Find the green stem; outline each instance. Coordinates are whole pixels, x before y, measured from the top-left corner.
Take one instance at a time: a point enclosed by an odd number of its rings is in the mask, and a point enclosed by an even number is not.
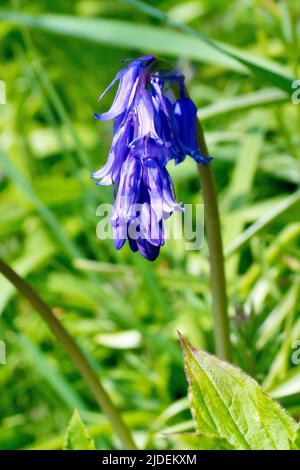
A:
[[[42,317],[58,340],[63,344],[74,364],[78,369],[87,385],[93,394],[97,402],[106,414],[111,423],[114,430],[118,436],[125,450],[132,450],[136,448],[129,429],[123,420],[119,412],[114,405],[99,380],[97,375],[92,368],[79,347],[72,337],[54,315],[51,309],[34,290],[29,284],[25,281],[12,269],[4,262],[0,259],[0,271],[17,289],[23,295],[27,298],[33,307]]]
[[[221,359],[231,360],[231,350],[229,320],[227,310],[227,303],[226,286],[222,240],[216,188],[211,166],[204,166],[199,163],[198,168],[205,210],[205,217],[209,251],[212,294],[213,306],[212,304],[215,325],[214,326],[214,332],[216,353]],[[198,123],[197,136],[200,149],[204,156],[209,156],[204,134],[200,123]]]

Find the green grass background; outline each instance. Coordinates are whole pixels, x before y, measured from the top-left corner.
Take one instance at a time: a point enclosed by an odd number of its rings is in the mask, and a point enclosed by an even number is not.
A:
[[[143,3],[136,0],[16,1],[2,0],[0,12],[0,79],[6,81],[7,103],[0,106],[0,255],[28,280],[55,312],[87,354],[110,394],[132,429],[140,446],[163,449],[169,446],[163,432],[194,429],[186,399],[186,383],[176,331],[180,330],[195,346],[214,352],[207,243],[201,251],[185,251],[184,241],[168,240],[154,265],[125,248],[116,253],[111,240],[101,241],[96,238],[97,204],[112,201],[112,189],[94,186],[88,175],[104,164],[111,141],[111,123],[100,123],[93,119],[93,112],[101,112],[110,105],[112,93],[99,104],[97,98],[119,69],[120,59],[153,53],[169,61],[185,73],[190,94],[197,105],[206,134],[218,187],[226,260],[226,267],[235,363],[255,378],[297,418],[300,414],[300,365],[292,364],[293,344],[300,336],[299,293],[300,258],[299,253],[300,105],[291,104],[292,80],[299,78],[300,7],[298,1],[252,0],[155,0]],[[77,406],[99,449],[118,447],[106,417],[102,415],[63,349],[28,303],[1,276],[0,281],[0,338],[7,344],[7,365],[0,365],[0,449],[40,448],[61,449],[65,431],[73,409]],[[189,158],[179,166],[169,165],[179,201],[196,204],[202,201],[195,165]]]

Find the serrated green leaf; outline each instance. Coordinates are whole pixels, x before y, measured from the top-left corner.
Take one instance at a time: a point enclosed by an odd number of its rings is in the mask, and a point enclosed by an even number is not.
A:
[[[64,450],[95,450],[95,445],[93,439],[89,435],[87,430],[85,427],[77,410],[75,410],[69,424],[66,435],[65,440],[63,447]]]
[[[181,336],[181,342],[184,353],[185,369],[189,384],[189,390],[190,404],[196,427],[198,432],[215,434],[228,440],[235,449],[250,450],[281,450],[290,448],[290,443],[295,440],[297,424],[278,404],[265,394],[257,383],[238,368],[207,353],[193,348]]]
[[[191,433],[175,433],[168,436],[175,445],[176,449],[183,450],[234,450],[234,448],[226,439],[219,436],[215,434]]]

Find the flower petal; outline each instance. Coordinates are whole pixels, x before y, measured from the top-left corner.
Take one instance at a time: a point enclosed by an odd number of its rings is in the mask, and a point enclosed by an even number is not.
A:
[[[102,114],[95,113],[95,117],[101,121],[110,120],[115,118],[124,112],[125,109],[129,109],[134,97],[144,68],[151,64],[154,60],[154,56],[146,56],[133,61],[118,73],[112,82],[102,94],[99,99],[100,101],[101,99],[119,79],[119,86],[111,108],[106,112]]]
[[[132,137],[132,122],[130,118],[128,118],[123,125],[119,127],[113,139],[113,141],[108,157],[107,161],[103,168],[92,174],[92,178],[101,180],[96,184],[105,185],[110,185],[119,180],[121,169],[124,162],[128,154],[129,150],[129,143]]]
[[[195,105],[191,99],[184,96],[177,100],[174,106],[174,112],[178,125],[179,137],[182,147],[183,153],[190,155],[191,157],[199,163],[206,165],[213,159],[202,155],[198,148],[197,137],[197,109]]]
[[[153,245],[146,240],[141,240],[141,239],[136,241],[136,245],[137,245],[139,251],[142,255],[144,257],[150,261],[154,261],[158,256],[160,252],[160,246],[157,246]]]

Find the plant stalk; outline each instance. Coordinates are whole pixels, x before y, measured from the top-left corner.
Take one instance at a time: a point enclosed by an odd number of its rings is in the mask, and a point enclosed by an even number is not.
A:
[[[86,384],[90,389],[96,400],[110,421],[113,428],[120,440],[124,449],[129,450],[135,450],[136,446],[133,440],[129,429],[99,380],[97,375],[91,366],[78,345],[56,317],[50,308],[27,282],[20,277],[13,269],[0,259],[0,271],[16,288],[20,293],[26,297],[33,307],[42,317],[58,340],[62,343],[73,362],[81,374]]]
[[[198,170],[202,192],[205,211],[205,217],[207,236],[209,251],[210,269],[212,296],[212,306],[214,318],[214,329],[215,347],[217,356],[230,362],[231,358],[231,353],[230,332],[227,301],[225,273],[220,220],[218,206],[216,187],[211,165],[205,166],[198,164]],[[197,137],[200,150],[204,156],[209,156],[204,134],[200,123],[198,121],[197,126]]]

